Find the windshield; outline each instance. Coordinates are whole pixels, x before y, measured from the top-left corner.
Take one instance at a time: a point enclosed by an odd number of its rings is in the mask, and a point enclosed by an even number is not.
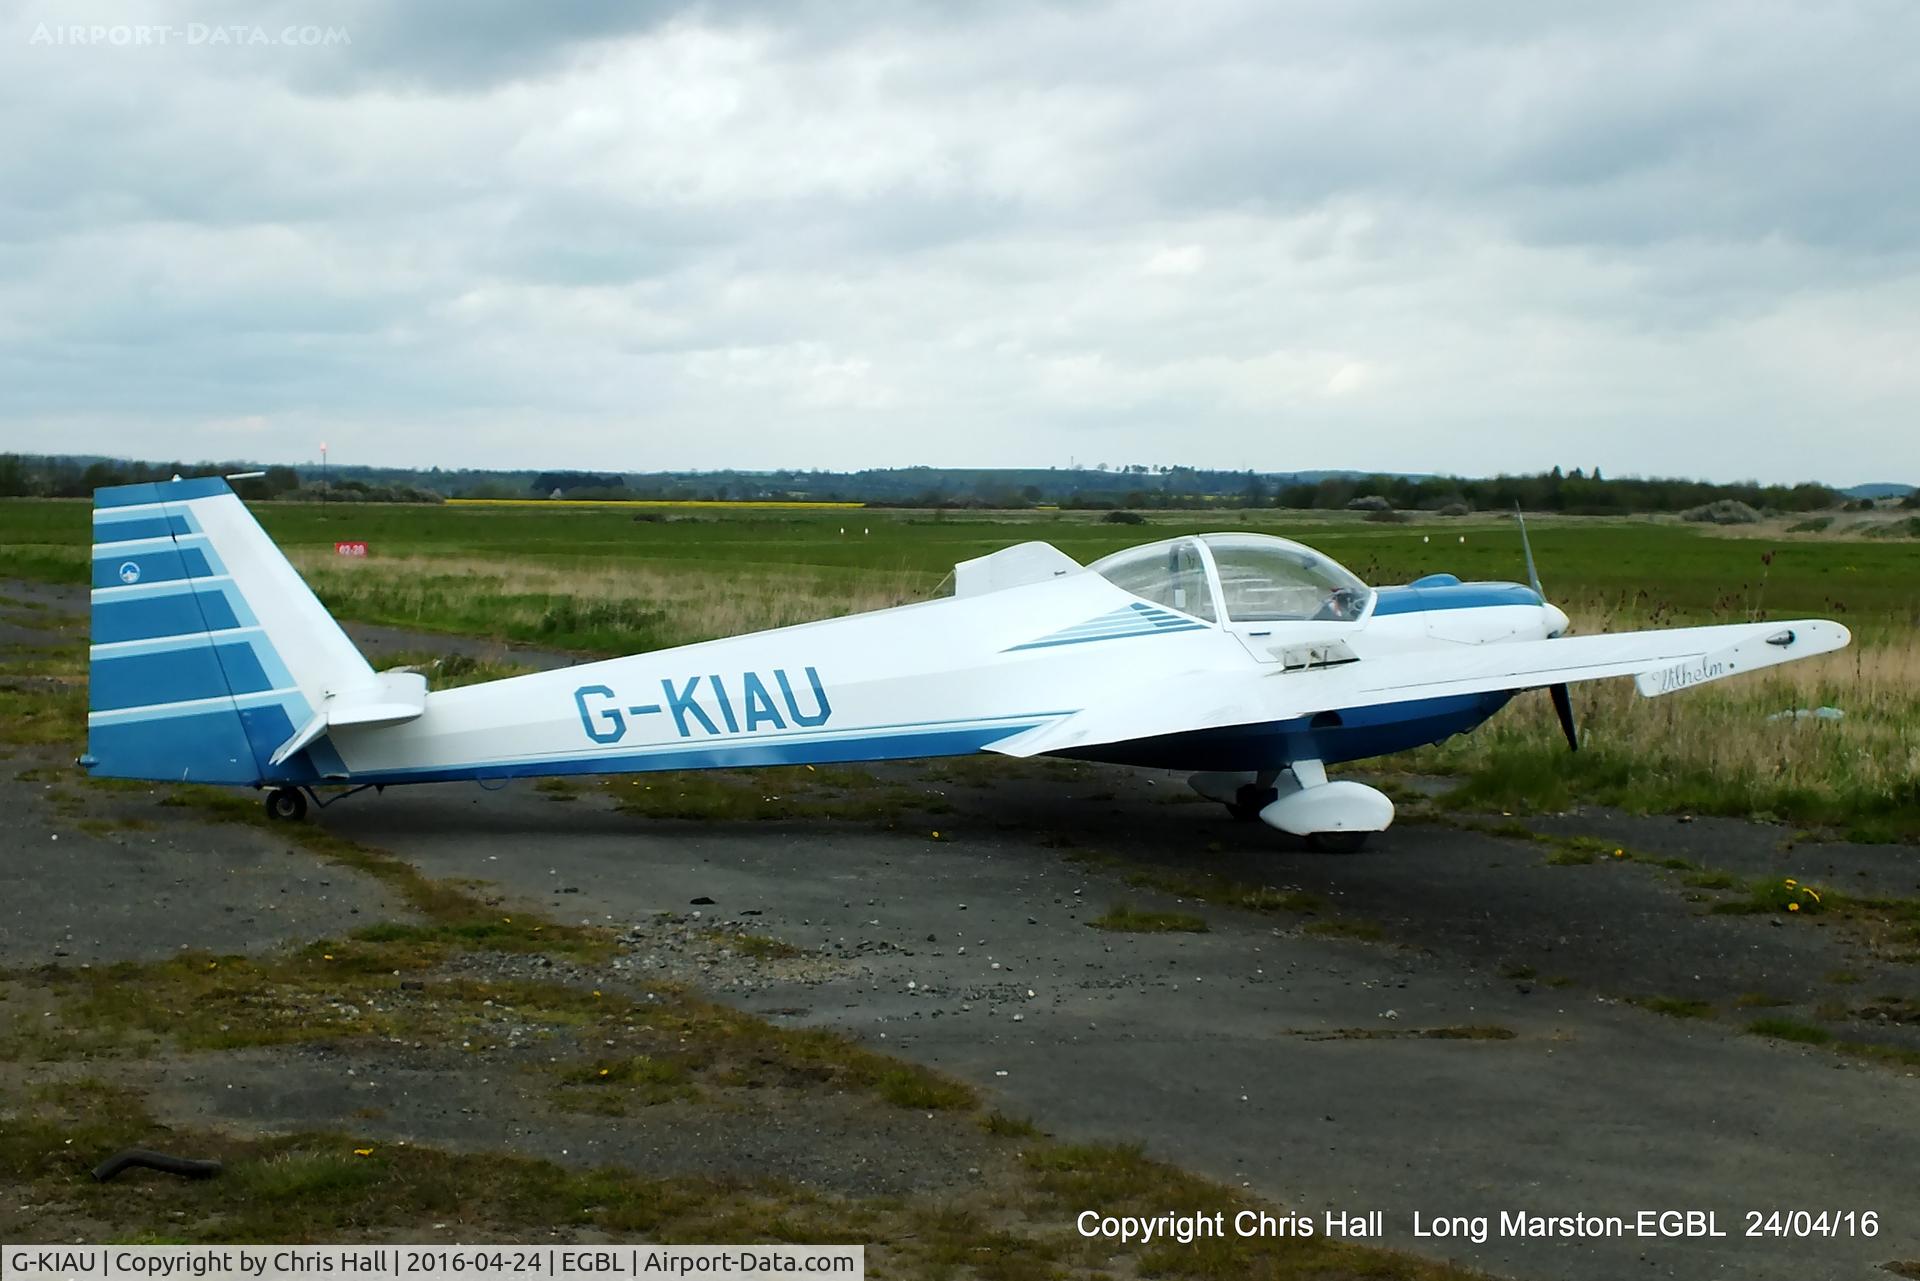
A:
[[[1120,551],[1095,562],[1089,567],[1119,588],[1152,602],[1210,622],[1216,618],[1201,551],[1194,539],[1185,538]]]
[[[1248,534],[1216,534],[1203,536],[1218,571],[1224,605],[1230,620],[1241,622],[1309,620],[1326,621],[1355,621],[1365,610],[1371,591],[1344,567],[1308,547],[1280,538]]]

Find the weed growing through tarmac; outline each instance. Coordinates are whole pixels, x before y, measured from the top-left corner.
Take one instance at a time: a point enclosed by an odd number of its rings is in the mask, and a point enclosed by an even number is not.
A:
[[[1747,1031],[1755,1035],[1810,1045],[1826,1045],[1834,1039],[1831,1031],[1818,1025],[1786,1017],[1767,1017],[1751,1021],[1747,1026]]]
[[[1303,891],[1246,883],[1206,871],[1146,867],[1088,850],[1071,850],[1063,857],[1070,863],[1117,872],[1129,887],[1262,914],[1308,914],[1326,910],[1327,904],[1320,897]]]
[[[1343,917],[1310,922],[1302,928],[1304,933],[1317,936],[1378,943],[1386,941],[1388,936],[1384,926],[1374,921]]]
[[[1088,922],[1089,927],[1108,931],[1134,933],[1156,933],[1177,932],[1198,933],[1207,932],[1208,926],[1204,919],[1190,913],[1143,909],[1121,901],[1111,906],[1100,916]]]
[[[1454,1025],[1428,1028],[1351,1028],[1298,1030],[1291,1033],[1308,1041],[1341,1040],[1430,1040],[1467,1041],[1502,1041],[1515,1039],[1517,1034],[1511,1029],[1497,1025]]]
[[[1658,995],[1627,997],[1629,1003],[1652,1012],[1680,1019],[1712,1019],[1715,1012],[1712,1004],[1704,1000]]]
[[[1840,898],[1835,891],[1802,884],[1794,878],[1759,878],[1750,882],[1743,897],[1718,903],[1712,909],[1715,914],[1748,914],[1777,912],[1819,914],[1840,905]]]
[[[884,782],[859,766],[799,766],[613,776],[600,784],[620,812],[644,818],[716,821],[843,820],[896,826],[910,814],[947,813],[952,805],[936,792],[902,783]]]

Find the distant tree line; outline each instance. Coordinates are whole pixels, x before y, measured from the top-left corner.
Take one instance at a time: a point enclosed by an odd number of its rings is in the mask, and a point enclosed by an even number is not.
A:
[[[402,482],[377,483],[360,476],[346,475],[322,481],[304,480],[294,468],[280,464],[263,467],[243,462],[160,463],[98,458],[0,454],[0,497],[88,498],[98,488],[169,480],[176,476],[234,475],[245,472],[264,473],[231,481],[236,493],[249,500],[400,502],[441,502],[444,497],[433,490]]]
[[[1684,511],[1717,502],[1737,501],[1762,510],[1801,512],[1840,507],[1846,497],[1826,485],[1717,484],[1698,480],[1603,477],[1598,468],[1485,478],[1346,472],[1269,473],[1137,464],[1088,468],[970,469],[914,467],[841,472],[798,470],[751,471],[733,470],[624,473],[569,470],[486,471],[333,466],[325,482],[286,466],[267,467],[264,476],[235,483],[244,496],[255,499],[439,502],[445,496],[484,498],[596,500],[621,499],[736,501],[855,501],[883,507],[1016,509],[1046,506],[1100,510],[1229,507],[1445,513],[1511,509],[1600,515]],[[258,469],[249,463],[151,463],[93,457],[4,455],[0,457],[0,496],[84,497],[101,486]]]
[[[1546,473],[1481,478],[1391,476],[1329,477],[1312,484],[1285,485],[1277,494],[1276,506],[1303,509],[1339,509],[1368,497],[1384,498],[1390,508],[1403,511],[1440,511],[1452,508],[1509,510],[1517,504],[1525,510],[1594,515],[1681,511],[1717,501],[1731,500],[1778,511],[1811,511],[1840,505],[1844,496],[1828,486],[1812,483],[1764,486],[1752,481],[1723,484],[1681,479],[1604,478],[1596,467],[1590,475],[1577,468],[1566,474],[1557,467]]]

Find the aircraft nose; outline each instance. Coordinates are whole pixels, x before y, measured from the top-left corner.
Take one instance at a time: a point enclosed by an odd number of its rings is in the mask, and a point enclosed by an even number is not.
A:
[[[1570,621],[1566,613],[1550,603],[1543,603],[1542,607],[1547,636],[1552,637],[1563,635],[1569,630]]]

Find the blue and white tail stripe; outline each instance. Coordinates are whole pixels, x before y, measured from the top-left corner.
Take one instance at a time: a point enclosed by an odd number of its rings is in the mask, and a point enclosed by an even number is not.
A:
[[[198,526],[189,514],[153,515],[141,510],[98,510],[94,516],[96,552],[104,548],[119,549],[124,543],[166,539],[178,535],[198,533]]]
[[[1053,632],[1031,641],[1009,647],[1005,652],[1011,652],[1134,637],[1204,629],[1206,624],[1186,615],[1141,602],[1135,602],[1081,623]]]
[[[366,678],[369,668],[223,480],[200,479],[108,488],[95,494],[88,768],[100,775],[233,783],[300,782],[343,771],[336,753],[323,742],[270,770],[268,762],[332,688]]]
[[[258,625],[258,620],[227,577],[213,582],[172,582],[159,584],[147,591],[97,590],[93,593],[93,637],[96,652],[104,645],[169,638],[206,632],[221,633]]]

